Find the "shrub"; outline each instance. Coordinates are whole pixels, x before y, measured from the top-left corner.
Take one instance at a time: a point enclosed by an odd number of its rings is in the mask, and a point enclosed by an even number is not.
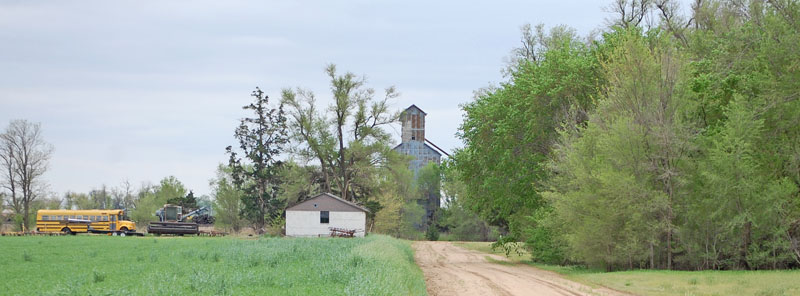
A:
[[[437,241],[439,238],[439,232],[436,226],[432,225],[430,226],[429,226],[425,234],[425,238],[430,241]]]

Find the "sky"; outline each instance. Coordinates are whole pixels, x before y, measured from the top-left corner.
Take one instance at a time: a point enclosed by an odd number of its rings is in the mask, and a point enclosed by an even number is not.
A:
[[[210,194],[209,180],[214,177],[217,165],[228,160],[223,148],[236,143],[233,134],[240,118],[249,115],[240,108],[251,101],[249,94],[257,85],[276,102],[282,88],[301,87],[313,91],[322,105],[331,102],[329,83],[324,71],[326,64],[335,63],[339,70],[366,76],[368,86],[380,91],[393,84],[402,95],[390,102],[397,112],[415,103],[427,113],[426,138],[449,152],[463,144],[455,135],[463,117],[459,106],[472,100],[474,90],[506,80],[501,72],[512,49],[520,44],[520,27],[525,24],[568,25],[583,36],[605,25],[607,1],[17,1],[0,0],[0,128],[4,129],[13,118],[41,123],[45,140],[55,147],[45,179],[51,193],[61,195],[66,191],[87,192],[102,185],[119,186],[125,179],[136,187],[148,182],[154,184],[166,176],[175,176],[197,195]],[[400,128],[398,123],[388,129],[399,143]]]

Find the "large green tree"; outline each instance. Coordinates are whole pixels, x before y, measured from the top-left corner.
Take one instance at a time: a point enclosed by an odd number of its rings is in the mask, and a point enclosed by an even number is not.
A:
[[[295,144],[292,150],[303,162],[313,162],[318,165],[321,176],[321,190],[338,194],[344,199],[352,201],[364,201],[376,191],[374,179],[377,170],[386,165],[390,153],[394,153],[389,146],[391,137],[382,127],[397,120],[398,113],[389,110],[388,101],[398,95],[393,86],[386,89],[383,98],[376,98],[374,89],[365,86],[366,81],[352,73],[338,74],[336,65],[329,65],[325,70],[330,80],[333,101],[327,110],[319,110],[316,105],[316,98],[313,92],[301,89],[283,89],[281,101],[289,107],[289,111],[291,136]]]
[[[478,94],[474,101],[463,106],[465,114],[458,135],[466,145],[454,154],[455,167],[468,190],[461,200],[462,204],[490,223],[510,230],[512,235],[520,236],[519,224],[529,213],[544,205],[537,186],[547,174],[544,164],[558,135],[557,129],[565,125],[575,128],[586,121],[587,112],[592,110],[603,83],[603,78],[594,47],[581,42],[572,30],[565,27],[557,27],[548,32],[540,25],[533,32],[529,26],[523,29],[523,47],[517,50],[515,62],[510,69],[510,80],[495,88],[488,88]]]
[[[237,188],[243,191],[241,215],[250,222],[258,232],[263,232],[266,224],[281,216],[284,205],[279,197],[282,181],[280,174],[283,163],[279,158],[288,140],[285,114],[281,103],[278,107],[270,107],[268,96],[258,88],[251,95],[254,101],[242,108],[252,112],[252,117],[242,118],[234,134],[239,143],[238,150],[229,145],[225,150],[229,155],[229,164],[233,181]],[[242,152],[242,158],[238,155],[237,151]]]

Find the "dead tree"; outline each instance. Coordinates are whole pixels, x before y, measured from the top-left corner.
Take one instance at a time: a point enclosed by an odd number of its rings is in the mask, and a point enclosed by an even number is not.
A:
[[[616,14],[616,17],[609,20],[611,26],[619,26],[625,28],[637,27],[643,21],[650,11],[649,11],[652,4],[652,0],[615,0],[609,7],[610,12]]]
[[[5,132],[0,135],[0,164],[3,170],[3,187],[9,192],[12,207],[17,215],[22,215],[23,219],[22,230],[29,225],[29,213],[31,203],[38,197],[39,189],[42,184],[40,178],[48,168],[48,163],[53,151],[52,145],[44,141],[41,130],[41,124],[29,122],[25,120],[13,120],[9,125]]]

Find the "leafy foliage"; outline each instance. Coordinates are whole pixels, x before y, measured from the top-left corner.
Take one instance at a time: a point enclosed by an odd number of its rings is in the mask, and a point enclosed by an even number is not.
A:
[[[226,147],[226,151],[229,155],[229,165],[234,186],[243,192],[242,199],[241,216],[253,224],[255,229],[259,232],[263,231],[268,222],[280,217],[285,204],[279,197],[283,180],[280,177],[283,162],[278,158],[288,140],[286,125],[286,119],[282,104],[276,108],[270,108],[268,97],[258,87],[251,95],[255,101],[242,108],[253,112],[253,117],[241,119],[240,124],[236,130],[234,136],[239,142],[239,147],[244,157],[240,158],[231,146]]]
[[[531,39],[525,46],[531,52],[520,58],[508,82],[479,94],[474,101],[464,106],[465,119],[460,128],[459,136],[465,143],[465,147],[455,153],[455,168],[459,170],[461,179],[470,193],[463,196],[462,203],[490,223],[510,230],[512,235],[517,236],[521,231],[515,226],[527,212],[534,210],[544,204],[536,185],[547,175],[544,164],[557,137],[556,128],[564,125],[577,126],[585,122],[587,112],[593,108],[595,99],[599,93],[602,80],[601,69],[594,49],[578,41],[573,31],[560,26],[546,35],[539,26],[536,34],[538,38]],[[533,34],[525,30],[526,35]]]
[[[460,135],[467,145],[455,155],[456,176],[468,187],[460,200],[469,210],[510,231],[508,239],[525,241],[534,259],[547,262],[578,262],[609,269],[638,268],[695,269],[754,269],[800,267],[800,97],[800,50],[800,4],[796,1],[697,1],[690,17],[679,16],[674,1],[621,1],[611,8],[622,16],[596,40],[583,44],[575,38],[562,38],[568,30],[553,29],[548,40],[542,28],[523,33],[523,46],[509,71],[509,82],[481,91],[475,101],[464,106],[466,114]],[[657,26],[644,28],[638,17],[650,15],[661,21]]]
[[[290,150],[294,159],[285,172],[286,179],[284,199],[291,205],[321,191],[336,194],[343,198],[369,207],[368,230],[409,238],[419,238],[422,234],[419,230],[426,211],[419,205],[422,201],[420,186],[408,167],[410,158],[391,150],[391,135],[384,130],[384,126],[397,120],[398,113],[389,110],[389,101],[399,95],[393,87],[386,88],[382,98],[376,98],[374,89],[366,87],[366,81],[350,72],[339,74],[335,65],[329,65],[325,71],[330,79],[331,93],[333,101],[326,109],[318,109],[315,93],[301,88],[282,90],[282,101],[288,108],[290,138],[292,142]],[[425,184],[430,187],[437,187],[438,183]],[[425,180],[439,180],[434,176]]]
[[[139,225],[146,225],[147,222],[156,221],[159,219],[155,216],[155,211],[161,208],[168,203],[168,200],[178,197],[184,197],[187,193],[185,187],[175,176],[170,176],[161,180],[159,184],[150,190],[142,192],[142,196],[139,200],[135,209],[130,214],[130,218]]]

